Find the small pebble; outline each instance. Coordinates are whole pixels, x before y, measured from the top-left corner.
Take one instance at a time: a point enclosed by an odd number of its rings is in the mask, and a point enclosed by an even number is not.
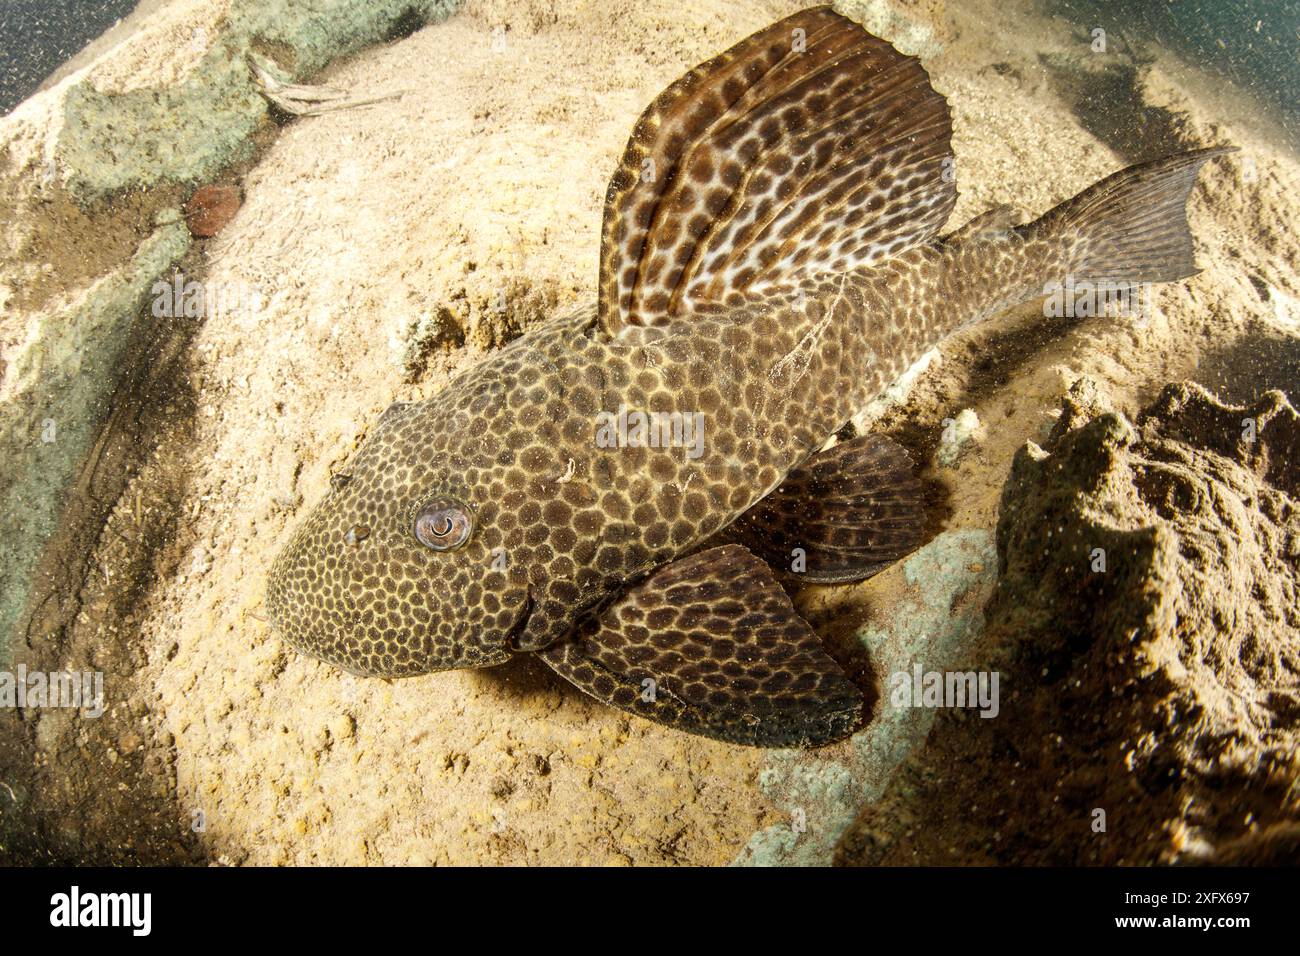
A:
[[[210,185],[201,188],[194,193],[185,207],[187,225],[192,235],[203,238],[215,235],[232,219],[242,204],[242,198],[238,186]]]

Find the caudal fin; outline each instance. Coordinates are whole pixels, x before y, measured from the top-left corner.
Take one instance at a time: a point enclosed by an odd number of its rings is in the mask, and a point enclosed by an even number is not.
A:
[[[1185,278],[1198,273],[1193,257],[1193,245],[1186,214],[1186,201],[1201,166],[1211,158],[1235,151],[1237,147],[1215,147],[1186,152],[1126,168],[1094,184],[1020,230],[1029,237],[1062,242],[1064,270],[1078,279],[1107,279],[1130,282],[1163,282]]]

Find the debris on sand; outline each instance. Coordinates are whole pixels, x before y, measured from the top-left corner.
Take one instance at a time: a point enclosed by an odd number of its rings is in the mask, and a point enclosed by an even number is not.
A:
[[[409,91],[402,90],[366,97],[352,97],[345,91],[328,86],[296,84],[285,79],[269,61],[250,54],[249,63],[258,88],[264,97],[275,106],[287,113],[299,116],[314,116],[334,111],[370,106],[400,97]]]

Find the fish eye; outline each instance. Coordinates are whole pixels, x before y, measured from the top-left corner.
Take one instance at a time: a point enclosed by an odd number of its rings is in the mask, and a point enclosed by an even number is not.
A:
[[[472,529],[472,521],[469,513],[460,503],[445,499],[430,502],[423,506],[416,516],[414,522],[414,534],[421,544],[434,550],[444,551],[454,549],[466,541]]]

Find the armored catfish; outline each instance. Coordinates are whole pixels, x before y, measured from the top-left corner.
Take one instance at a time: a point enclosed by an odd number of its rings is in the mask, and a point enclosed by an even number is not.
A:
[[[684,75],[659,95],[637,122],[606,194],[596,305],[542,323],[463,374],[427,402],[390,407],[273,564],[266,599],[272,622],[293,647],[356,674],[395,677],[498,664],[526,652],[598,700],[681,730],[752,746],[815,746],[843,737],[864,723],[864,697],[795,610],[777,575],[818,583],[861,581],[923,543],[922,496],[905,451],[882,436],[844,434],[851,416],[948,334],[1065,281],[1162,282],[1196,274],[1184,206],[1201,164],[1225,149],[1188,151],[1120,171],[1024,226],[1002,207],[941,238],[955,198],[949,110],[919,63],[824,6],[779,21]]]

